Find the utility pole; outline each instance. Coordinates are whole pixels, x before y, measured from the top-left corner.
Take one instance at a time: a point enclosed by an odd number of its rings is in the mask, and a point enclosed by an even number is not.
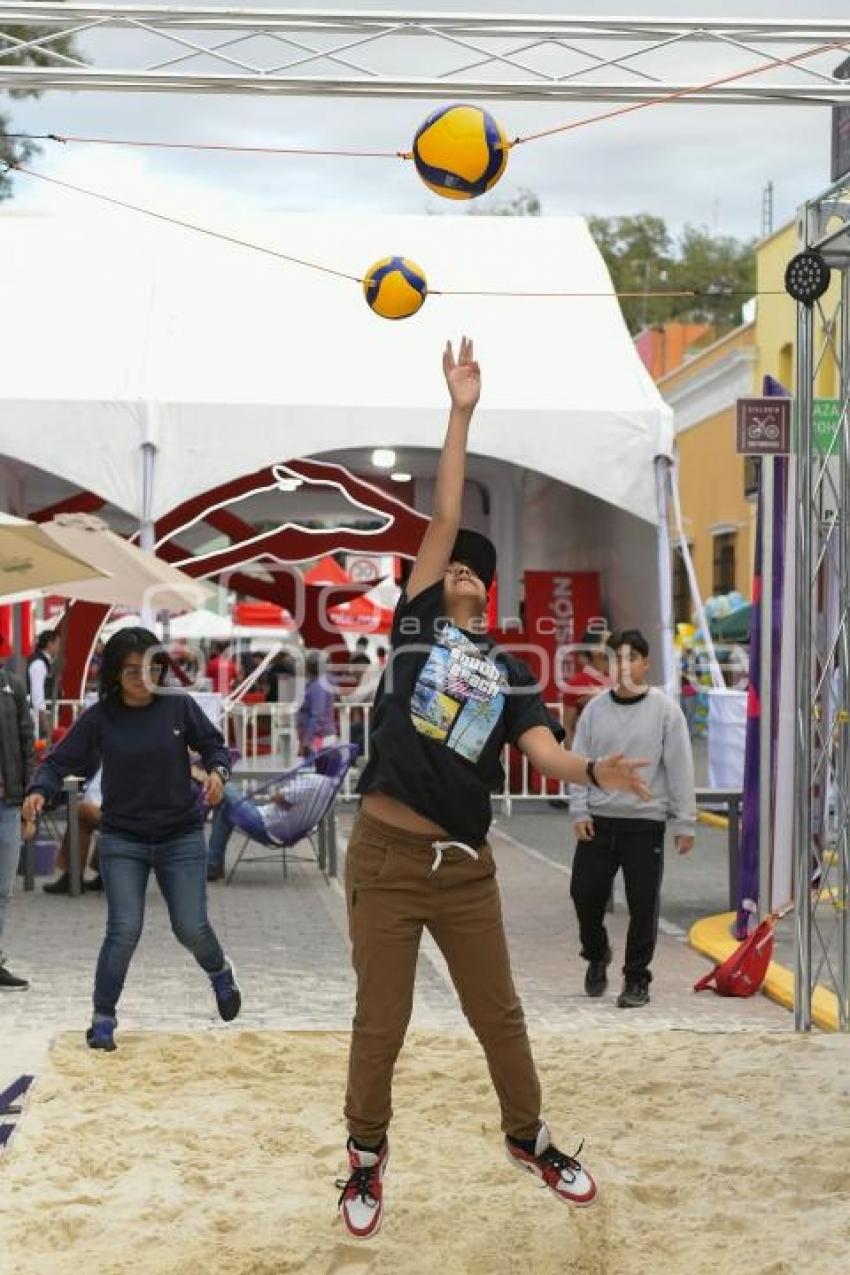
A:
[[[762,238],[766,238],[773,233],[774,221],[774,185],[772,181],[768,181],[762,192],[762,219],[761,230]]]

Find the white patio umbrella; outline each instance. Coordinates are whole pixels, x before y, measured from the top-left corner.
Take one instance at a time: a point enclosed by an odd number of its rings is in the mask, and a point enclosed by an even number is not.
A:
[[[152,554],[146,552],[111,531],[102,520],[89,515],[66,514],[42,524],[42,530],[58,547],[96,564],[109,577],[104,579],[67,581],[52,591],[62,596],[82,601],[137,607],[152,611],[184,611],[200,607],[211,596],[211,589]]]
[[[82,550],[58,543],[37,524],[0,512],[0,597],[12,599],[45,588],[58,591],[64,583],[74,580],[83,581],[87,584],[108,583],[107,571],[97,564]]]
[[[169,636],[173,639],[195,640],[202,639],[225,641],[233,637],[234,627],[231,618],[201,609],[178,616],[171,620],[169,626]]]

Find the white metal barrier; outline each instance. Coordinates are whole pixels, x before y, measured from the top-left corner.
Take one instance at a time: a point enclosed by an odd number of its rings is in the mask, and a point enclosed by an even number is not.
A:
[[[282,771],[296,764],[298,759],[296,714],[291,703],[237,703],[226,713],[222,726],[227,737],[241,753],[241,769],[261,764],[265,767],[279,765]],[[566,784],[546,779],[534,772],[524,754],[515,753],[512,759],[510,746],[505,746],[502,760],[505,776],[502,792],[496,795],[501,801],[508,814],[514,801],[566,798],[568,788]],[[353,800],[360,771],[369,755],[372,703],[337,702],[336,709],[340,740],[344,743],[358,742],[361,749],[358,765],[349,770],[339,796],[339,800]],[[68,714],[74,723],[85,705],[82,700],[61,700],[54,703],[53,725],[67,724]],[[563,725],[563,704],[552,703],[545,705],[554,718]]]

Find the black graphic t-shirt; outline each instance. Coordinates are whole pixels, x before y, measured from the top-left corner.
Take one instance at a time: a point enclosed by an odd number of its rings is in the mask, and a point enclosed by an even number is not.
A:
[[[528,666],[497,647],[486,635],[471,634],[454,625],[443,613],[442,579],[409,601],[403,593],[394,616],[390,657],[375,699],[369,761],[360,780],[358,792],[380,791],[397,799],[444,828],[451,837],[478,847],[485,839],[492,817],[490,793],[500,789],[505,779],[500,757],[505,743],[516,743],[525,731],[539,724],[548,727],[559,741],[565,733],[545,709]]]

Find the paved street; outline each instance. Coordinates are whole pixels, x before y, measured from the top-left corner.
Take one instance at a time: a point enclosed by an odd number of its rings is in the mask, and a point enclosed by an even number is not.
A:
[[[583,964],[577,954],[577,933],[569,895],[569,865],[572,855],[567,814],[536,803],[535,809],[496,819],[493,837],[516,976],[532,1032],[566,1032],[575,1027],[625,1025],[636,1031],[663,1026],[791,1029],[790,1016],[761,996],[752,1001],[727,1001],[708,994],[696,998],[690,988],[707,963],[684,944],[684,931],[694,918],[725,907],[725,834],[701,828],[697,851],[684,861],[669,853],[652,1005],[643,1011],[619,1012],[613,1004],[620,977],[614,973],[607,997],[591,1002],[582,994]],[[238,970],[245,1004],[239,1025],[252,1028],[343,1029],[350,1025],[353,993],[342,890],[326,883],[313,863],[293,863],[286,883],[277,864],[244,864],[230,887],[217,882],[210,890],[212,921]],[[46,897],[40,887],[32,894],[15,893],[6,934],[11,966],[33,980],[29,993],[5,993],[0,1000],[3,1075],[37,1069],[49,1039],[62,1029],[82,1030],[88,1022],[92,974],[104,924],[103,898],[91,894],[78,899]],[[164,905],[155,886],[150,886],[145,933],[132,966],[121,1007],[122,1027],[203,1030],[218,1024],[211,993],[199,970],[170,934]],[[420,968],[413,1026],[466,1031],[441,956],[426,938]],[[617,970],[623,947],[625,910],[618,904],[610,925]],[[339,817],[342,844],[352,816],[350,809]]]

